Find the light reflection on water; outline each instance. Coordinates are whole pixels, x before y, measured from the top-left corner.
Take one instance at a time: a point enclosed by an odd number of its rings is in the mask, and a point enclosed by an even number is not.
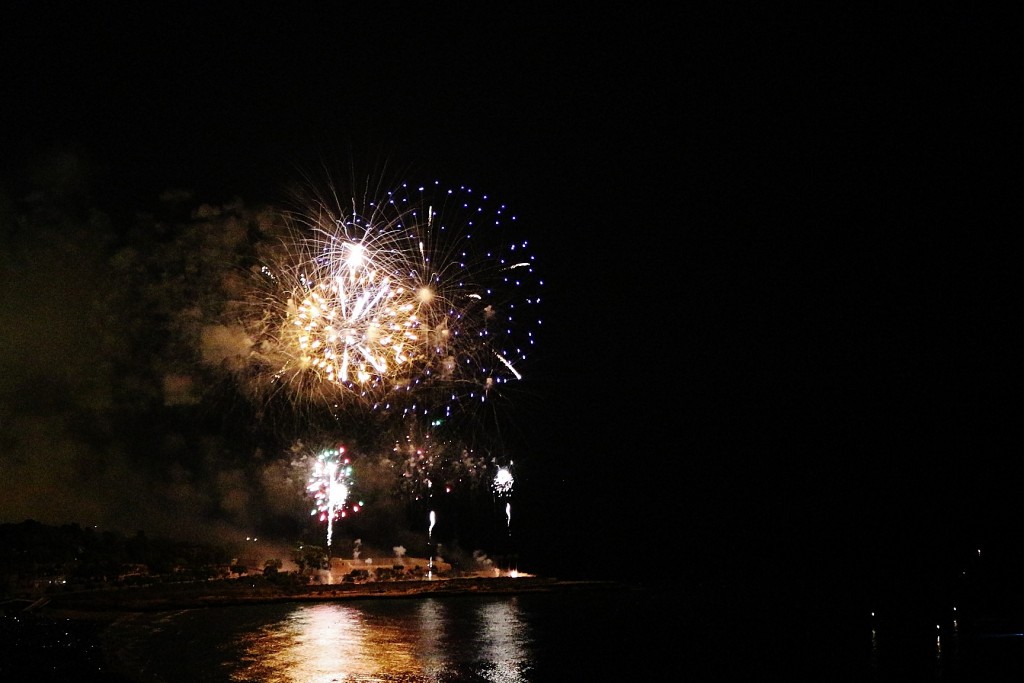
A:
[[[128,679],[148,683],[541,683],[569,681],[662,681],[667,670],[678,680],[710,681],[761,680],[777,673],[789,680],[870,681],[874,680],[1019,681],[1024,659],[1024,628],[1018,620],[987,622],[965,632],[961,621],[924,619],[917,614],[855,614],[854,610],[781,612],[723,606],[713,601],[678,604],[672,591],[586,591],[508,596],[457,596],[235,606],[132,615],[107,629],[104,650]]]
[[[336,682],[473,680],[500,683],[526,683],[530,669],[532,634],[516,599],[453,604],[429,598],[399,604],[378,602],[374,604],[322,603],[297,605],[253,628],[240,630],[221,648],[222,670],[232,682],[264,681],[268,683],[331,683]]]
[[[711,642],[703,636],[712,615],[673,612],[670,600],[623,591],[568,591],[539,594],[448,596],[212,607],[174,612],[133,615],[107,628],[104,649],[114,667],[128,679],[149,683],[539,683],[572,680],[652,680],[666,659],[688,669],[706,658],[701,653]],[[677,614],[674,625],[665,626],[665,614]]]
[[[479,612],[480,624],[477,646],[483,660],[490,663],[488,670],[478,672],[487,680],[499,683],[520,683],[529,668],[529,660],[526,655],[530,636],[528,628],[521,618],[517,600],[483,604]]]

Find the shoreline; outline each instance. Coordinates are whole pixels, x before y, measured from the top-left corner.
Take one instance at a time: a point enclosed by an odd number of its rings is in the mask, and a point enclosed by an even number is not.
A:
[[[433,597],[457,600],[520,594],[593,593],[630,591],[644,588],[626,583],[597,580],[565,580],[522,577],[481,577],[296,586],[279,586],[259,579],[171,584],[23,596],[6,600],[4,615],[0,622],[0,636],[13,647],[0,667],[18,680],[90,680],[107,683],[134,683],[140,680],[134,669],[125,667],[120,657],[110,650],[106,635],[117,623],[147,614],[154,615],[214,607],[252,606],[271,603],[336,602],[368,600],[416,600]]]
[[[269,583],[235,579],[230,582],[211,582],[159,585],[50,594],[40,598],[24,609],[24,613],[46,618],[97,621],[113,621],[127,613],[160,611],[281,602],[319,602],[351,600],[484,595],[589,590],[626,590],[630,586],[614,581],[588,580],[565,580],[528,576],[524,577],[483,577],[353,583],[299,586],[280,586]]]

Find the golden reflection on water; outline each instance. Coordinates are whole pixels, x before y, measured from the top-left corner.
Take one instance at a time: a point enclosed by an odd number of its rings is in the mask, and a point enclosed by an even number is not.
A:
[[[456,624],[442,600],[425,599],[417,601],[410,614],[390,616],[339,603],[299,605],[282,619],[240,636],[237,645],[241,653],[230,676],[235,682],[298,683],[346,683],[396,681],[404,682],[454,680],[462,676],[498,683],[525,683],[524,674],[529,667],[528,632],[515,600],[478,603],[472,623]]]
[[[497,683],[520,683],[524,680],[523,675],[529,663],[523,644],[528,642],[528,630],[522,620],[516,600],[499,602],[482,604],[480,612],[480,627],[477,641],[481,652],[481,660],[488,663],[480,673],[488,680]]]

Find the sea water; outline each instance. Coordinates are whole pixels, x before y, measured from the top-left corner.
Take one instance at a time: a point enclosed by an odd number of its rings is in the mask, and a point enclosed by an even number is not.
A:
[[[415,597],[231,606],[130,615],[106,629],[103,649],[119,672],[133,680],[158,682],[373,683],[465,682],[538,683],[549,681],[717,681],[756,680],[901,681],[1019,680],[1024,673],[1024,629],[997,628],[985,633],[959,631],[952,622],[932,624],[927,617],[899,620],[841,610],[814,610],[810,604],[788,611],[785,601],[753,604],[739,597],[701,601],[681,598],[670,589],[658,589]]]
[[[663,635],[652,629],[653,596],[641,591],[600,591],[364,599],[207,608],[127,616],[105,630],[104,645],[108,657],[126,675],[140,681],[309,683],[352,682],[486,681],[516,683],[563,680],[615,680],[656,675],[661,654],[656,647]]]

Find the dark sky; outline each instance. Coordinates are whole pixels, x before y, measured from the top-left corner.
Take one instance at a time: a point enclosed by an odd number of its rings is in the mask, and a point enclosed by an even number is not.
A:
[[[975,543],[1017,532],[1021,475],[1013,398],[1019,368],[1010,217],[995,209],[1009,182],[1000,163],[1020,142],[1006,123],[1000,95],[1014,82],[982,20],[966,14],[728,11],[698,7],[677,13],[508,9],[437,13],[428,8],[197,10],[168,6],[164,14],[36,3],[3,11],[0,126],[6,222],[24,213],[33,191],[70,167],[92,201],[122,226],[169,188],[191,189],[195,202],[276,202],[305,174],[328,167],[340,176],[387,161],[389,172],[469,184],[500,196],[515,208],[543,259],[548,300],[529,420],[530,455],[520,460],[521,551],[566,572],[550,555],[664,556],[692,571],[760,571],[785,560],[808,564],[838,558],[871,568],[895,551],[908,558],[955,555]],[[38,287],[77,281],[88,263],[54,258],[62,273],[8,267],[0,369],[9,377],[47,378],[44,348],[45,325],[27,322]],[[49,498],[0,503],[0,521],[81,519],[60,504],[62,487],[41,482],[77,475],[46,466],[52,453],[23,454],[30,437],[10,433],[35,407],[10,379],[0,395],[4,487],[27,475]],[[46,312],[59,330],[86,325],[88,294],[81,286],[61,290]],[[89,348],[56,332],[58,346],[88,367]],[[119,468],[93,452],[88,468]],[[41,415],[60,409],[35,398]]]

